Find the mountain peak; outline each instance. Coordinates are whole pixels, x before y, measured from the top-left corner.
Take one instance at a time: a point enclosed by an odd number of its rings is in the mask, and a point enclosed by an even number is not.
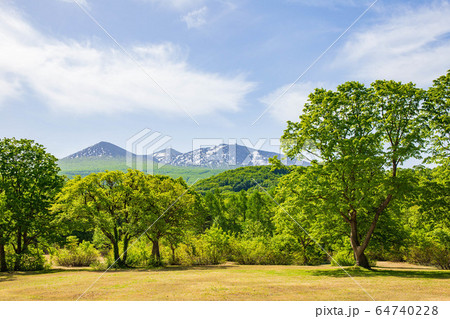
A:
[[[93,157],[125,157],[127,151],[113,144],[108,142],[103,141],[96,144],[86,148],[80,151],[66,157],[68,159],[80,158]]]
[[[221,144],[219,145],[199,148],[186,153],[181,153],[169,147],[151,154],[151,159],[157,163],[175,166],[187,166],[208,167],[213,168],[264,165],[269,165],[269,158],[276,156],[282,157],[280,154],[268,151],[258,150],[237,144]],[[66,157],[65,159],[92,158],[124,158],[127,154],[126,150],[108,142],[103,141]],[[145,161],[149,160],[148,155],[138,155],[132,154],[133,157],[139,157],[139,159]],[[288,161],[288,165],[298,165],[295,161]],[[306,165],[308,164],[303,162],[299,165]]]

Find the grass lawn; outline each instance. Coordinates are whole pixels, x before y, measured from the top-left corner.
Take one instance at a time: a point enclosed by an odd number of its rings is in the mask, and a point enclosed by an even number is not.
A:
[[[196,267],[170,267],[154,270],[113,270],[106,273],[84,296],[81,300],[298,300],[369,300],[369,298],[354,281],[345,274],[341,269],[327,265],[314,267],[306,266],[249,266],[229,263],[224,265]],[[378,301],[395,300],[450,300],[450,271],[440,271],[430,267],[415,266],[402,263],[379,262],[373,271],[348,269],[349,273]],[[0,274],[0,300],[75,300],[103,273],[86,269],[54,269],[42,272],[16,273]]]

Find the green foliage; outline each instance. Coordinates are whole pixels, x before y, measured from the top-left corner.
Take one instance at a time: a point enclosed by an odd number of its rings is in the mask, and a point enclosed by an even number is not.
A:
[[[221,227],[225,232],[241,233],[254,222],[258,223],[265,235],[271,235],[273,231],[273,226],[272,219],[274,212],[273,208],[275,204],[271,198],[256,189],[252,189],[248,191],[241,190],[239,193],[229,192],[220,192],[217,188],[214,192],[208,191],[204,196],[204,208],[207,215],[205,217],[205,224],[206,228],[215,225]]]
[[[277,184],[280,177],[288,173],[288,169],[284,168],[273,170],[268,166],[250,166],[246,167],[242,167],[226,171],[206,179],[202,180],[195,184],[195,188],[200,194],[204,194],[209,191],[219,190],[221,192],[239,192],[242,190],[247,191],[250,189],[257,189],[257,184],[253,181],[255,180],[262,186],[267,189],[273,188]]]
[[[20,271],[36,271],[48,269],[52,266],[45,259],[43,251],[34,247],[29,247],[26,252],[19,255],[14,253],[16,252],[12,249],[8,249],[6,253],[6,262],[9,269],[14,269],[15,265],[18,263],[17,259],[20,258]]]
[[[411,231],[406,257],[407,261],[420,264],[429,265],[433,265],[442,269],[450,269],[450,228],[448,228],[448,213],[438,220],[430,219],[428,215],[423,213],[419,207],[415,206],[407,210],[406,215],[406,222],[408,227]]]
[[[331,203],[320,198],[318,185],[329,182],[326,179],[316,172],[322,168],[314,165],[307,168],[298,168],[282,178],[275,192],[275,198],[280,205],[277,208],[273,219],[276,234],[290,238],[292,243],[295,243],[296,247],[295,251],[302,255],[302,264],[315,264],[319,260],[324,260],[324,254],[318,245],[329,251],[332,246],[341,239],[346,232],[346,226],[341,217],[333,214],[327,214],[326,212],[334,208]]]
[[[53,222],[57,215],[49,210],[54,198],[61,188],[63,183],[63,178],[58,175],[59,169],[56,163],[56,158],[47,152],[44,147],[31,140],[22,139],[20,140],[5,138],[0,140],[0,200],[2,208],[0,214],[0,245],[12,245],[14,249],[14,270],[21,270],[31,268],[35,263],[39,263],[37,254],[31,253],[29,248],[31,244],[37,245],[43,238],[49,239],[54,236],[55,230]],[[5,270],[4,260],[0,259],[1,270]]]
[[[428,132],[431,140],[431,144],[429,150],[432,155],[428,160],[432,162],[449,165],[450,145],[450,70],[444,75],[435,80],[433,86],[428,89],[427,96],[425,103],[425,109],[426,111]]]
[[[95,248],[99,251],[102,256],[106,256],[110,250],[111,250],[112,246],[111,242],[100,229],[96,228],[94,231],[93,235],[92,242]]]
[[[190,237],[185,244],[180,245],[178,254],[181,265],[210,265],[219,264],[225,262],[230,254],[230,235],[226,233],[219,227],[213,226],[200,236]]]
[[[70,236],[66,238],[67,244],[63,249],[58,249],[53,253],[56,258],[56,263],[61,266],[70,267],[78,267],[89,266],[97,262],[100,256],[99,252],[97,251],[92,243],[84,241],[78,245],[78,239],[74,236]]]
[[[415,87],[412,83],[404,84],[392,81],[375,81],[369,89],[359,82],[348,82],[338,86],[336,91],[317,89],[309,97],[298,122],[289,122],[283,136],[285,150],[290,158],[295,158],[304,153],[312,154],[321,159],[320,164],[312,162],[312,167],[306,168],[307,176],[301,189],[299,207],[305,211],[327,214],[331,219],[338,215],[347,223],[349,236],[358,265],[369,268],[369,263],[364,253],[373,235],[380,217],[386,210],[392,201],[397,199],[404,191],[405,183],[398,175],[398,165],[411,158],[419,158],[425,143],[425,134],[421,124],[423,120],[421,106],[426,92]]]
[[[419,207],[421,215],[421,219],[428,224],[438,224],[450,228],[450,216],[449,212],[450,202],[450,166],[444,164],[431,170],[427,169],[418,170],[418,174],[420,179],[419,187],[416,188],[416,202]]]
[[[159,261],[159,240],[164,236],[180,231],[195,221],[200,208],[197,204],[198,196],[193,192],[189,190],[182,179],[175,180],[169,177],[147,175],[137,170],[130,170],[126,173],[118,171],[92,174],[84,178],[78,177],[72,180],[68,181],[53,208],[54,211],[64,212],[63,217],[66,221],[100,231],[109,241],[113,249],[114,257],[119,267],[126,267],[127,252],[130,241],[146,231],[146,235],[153,243],[153,257]]]
[[[417,233],[413,236],[414,244],[409,247],[407,258],[407,261],[424,265],[432,265],[442,269],[450,270],[450,231],[448,230],[439,229],[428,233],[422,233],[424,232]]]
[[[145,238],[141,238],[138,242],[134,243],[132,247],[129,248],[127,261],[129,266],[136,267],[150,267],[155,266],[155,261],[152,255],[152,250],[151,243],[147,240]]]
[[[232,241],[232,256],[233,260],[241,264],[277,265],[317,265],[325,262],[324,254],[312,247],[306,249],[299,244],[293,236],[284,235],[276,235],[272,237],[235,237]]]
[[[355,264],[355,260],[353,256],[353,252],[348,250],[346,251],[340,251],[333,255],[333,259],[331,261],[331,265],[334,266],[354,266]]]
[[[232,242],[232,248],[233,260],[241,264],[248,265],[266,264],[270,264],[269,260],[268,241],[265,237],[254,237],[252,238],[235,238]]]

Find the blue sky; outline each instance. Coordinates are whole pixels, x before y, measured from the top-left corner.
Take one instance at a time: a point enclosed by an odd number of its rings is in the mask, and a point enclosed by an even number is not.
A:
[[[46,146],[49,151],[60,158],[99,141],[109,141],[123,147],[131,136],[147,127],[172,137],[169,145],[181,151],[190,151],[195,138],[214,138],[256,144],[259,139],[280,138],[287,122],[297,118],[308,95],[316,86],[333,89],[342,82],[356,80],[369,84],[376,79],[392,79],[407,82],[412,81],[425,88],[450,68],[450,3],[446,1],[379,1],[322,56],[283,96],[279,97],[374,1],[340,0],[272,0],[75,0],[119,43],[120,47],[71,0],[2,0],[0,4],[0,137],[30,138]],[[276,150],[267,143],[263,149]]]

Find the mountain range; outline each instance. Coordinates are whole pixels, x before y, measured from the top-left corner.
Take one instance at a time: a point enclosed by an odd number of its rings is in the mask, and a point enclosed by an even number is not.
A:
[[[186,167],[230,168],[245,166],[269,165],[269,158],[276,156],[283,158],[281,154],[273,152],[258,150],[237,144],[224,144],[201,148],[189,152],[183,153],[171,148],[167,148],[156,152],[150,155],[138,155],[128,152],[124,149],[118,146],[108,142],[101,142],[68,156],[60,161],[79,159],[117,159],[129,157],[134,161],[139,160],[147,162],[152,161],[156,163],[173,166]],[[295,163],[289,160],[288,165],[309,165],[305,162]]]

